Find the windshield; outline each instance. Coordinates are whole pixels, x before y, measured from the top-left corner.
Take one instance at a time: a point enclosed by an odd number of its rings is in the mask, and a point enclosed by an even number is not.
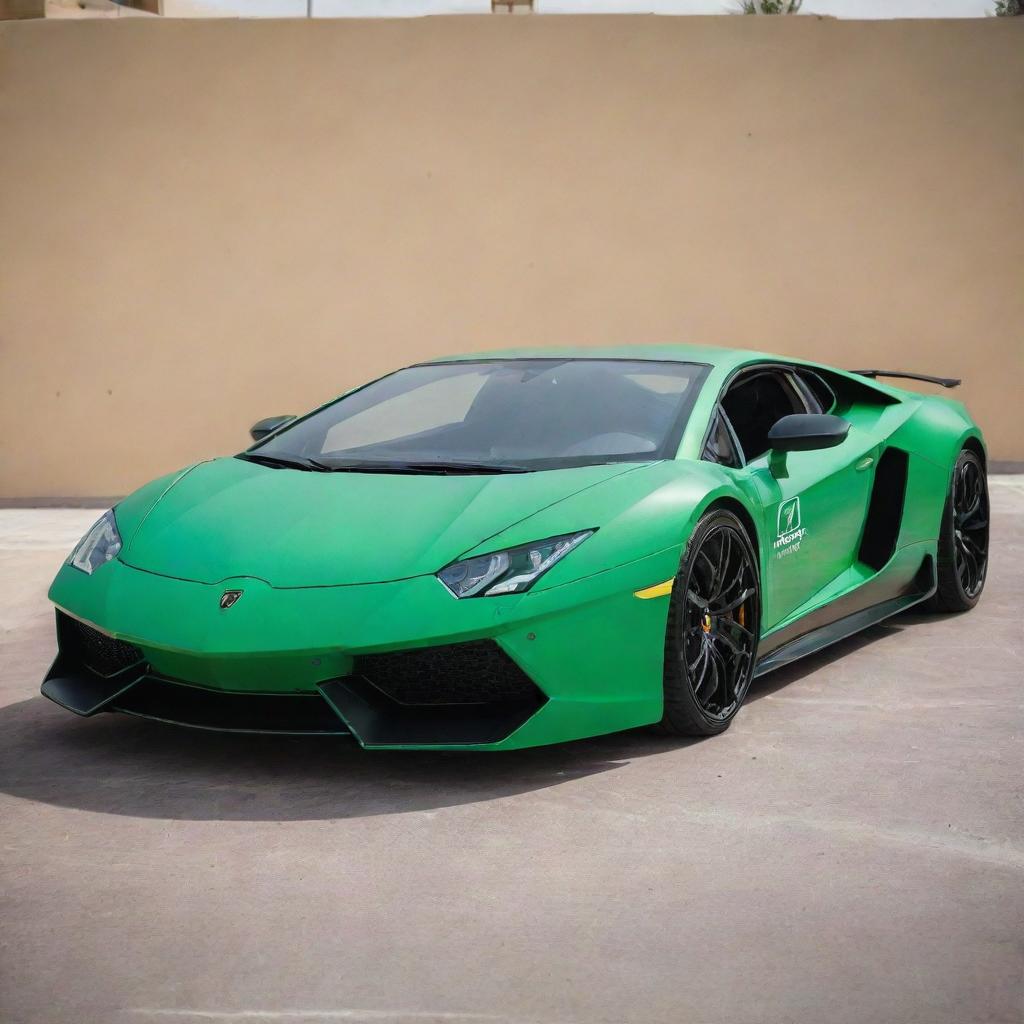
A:
[[[400,370],[344,397],[280,431],[241,456],[266,463],[322,470],[430,471],[434,467],[466,472],[518,471],[632,461],[648,461],[673,457],[706,367],[694,363],[589,359],[509,359],[423,364]]]

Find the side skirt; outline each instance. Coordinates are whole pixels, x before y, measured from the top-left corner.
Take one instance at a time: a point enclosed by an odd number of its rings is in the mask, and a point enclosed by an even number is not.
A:
[[[796,622],[762,638],[753,678],[758,678],[808,655],[815,653],[872,625],[876,624],[929,598],[936,591],[937,581],[934,561],[930,555],[925,557],[912,579],[891,580],[878,576],[822,607],[808,614]]]

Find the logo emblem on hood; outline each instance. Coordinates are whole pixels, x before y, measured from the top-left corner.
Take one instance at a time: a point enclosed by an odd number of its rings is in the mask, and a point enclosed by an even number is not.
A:
[[[219,603],[220,608],[224,610],[231,608],[241,597],[244,592],[241,590],[226,590],[221,595]]]

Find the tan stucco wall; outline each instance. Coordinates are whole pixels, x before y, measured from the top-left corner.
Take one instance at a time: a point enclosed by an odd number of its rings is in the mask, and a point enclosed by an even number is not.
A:
[[[1024,19],[855,23],[812,18],[483,18],[366,22],[12,22],[0,26],[0,496],[119,494],[179,464],[244,446],[248,424],[265,415],[300,411],[372,375],[437,353],[520,344],[689,340],[797,353],[844,365],[879,364],[966,377],[961,395],[984,425],[994,459],[1024,459]]]

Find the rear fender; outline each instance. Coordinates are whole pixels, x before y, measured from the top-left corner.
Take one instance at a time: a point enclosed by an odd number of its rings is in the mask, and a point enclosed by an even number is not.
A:
[[[923,541],[934,541],[938,538],[943,510],[951,483],[953,469],[960,452],[966,446],[973,446],[985,460],[986,450],[982,434],[961,402],[939,396],[926,396],[921,401],[914,415],[885,441],[886,445],[903,449],[910,454],[905,511],[899,542],[900,547]]]

